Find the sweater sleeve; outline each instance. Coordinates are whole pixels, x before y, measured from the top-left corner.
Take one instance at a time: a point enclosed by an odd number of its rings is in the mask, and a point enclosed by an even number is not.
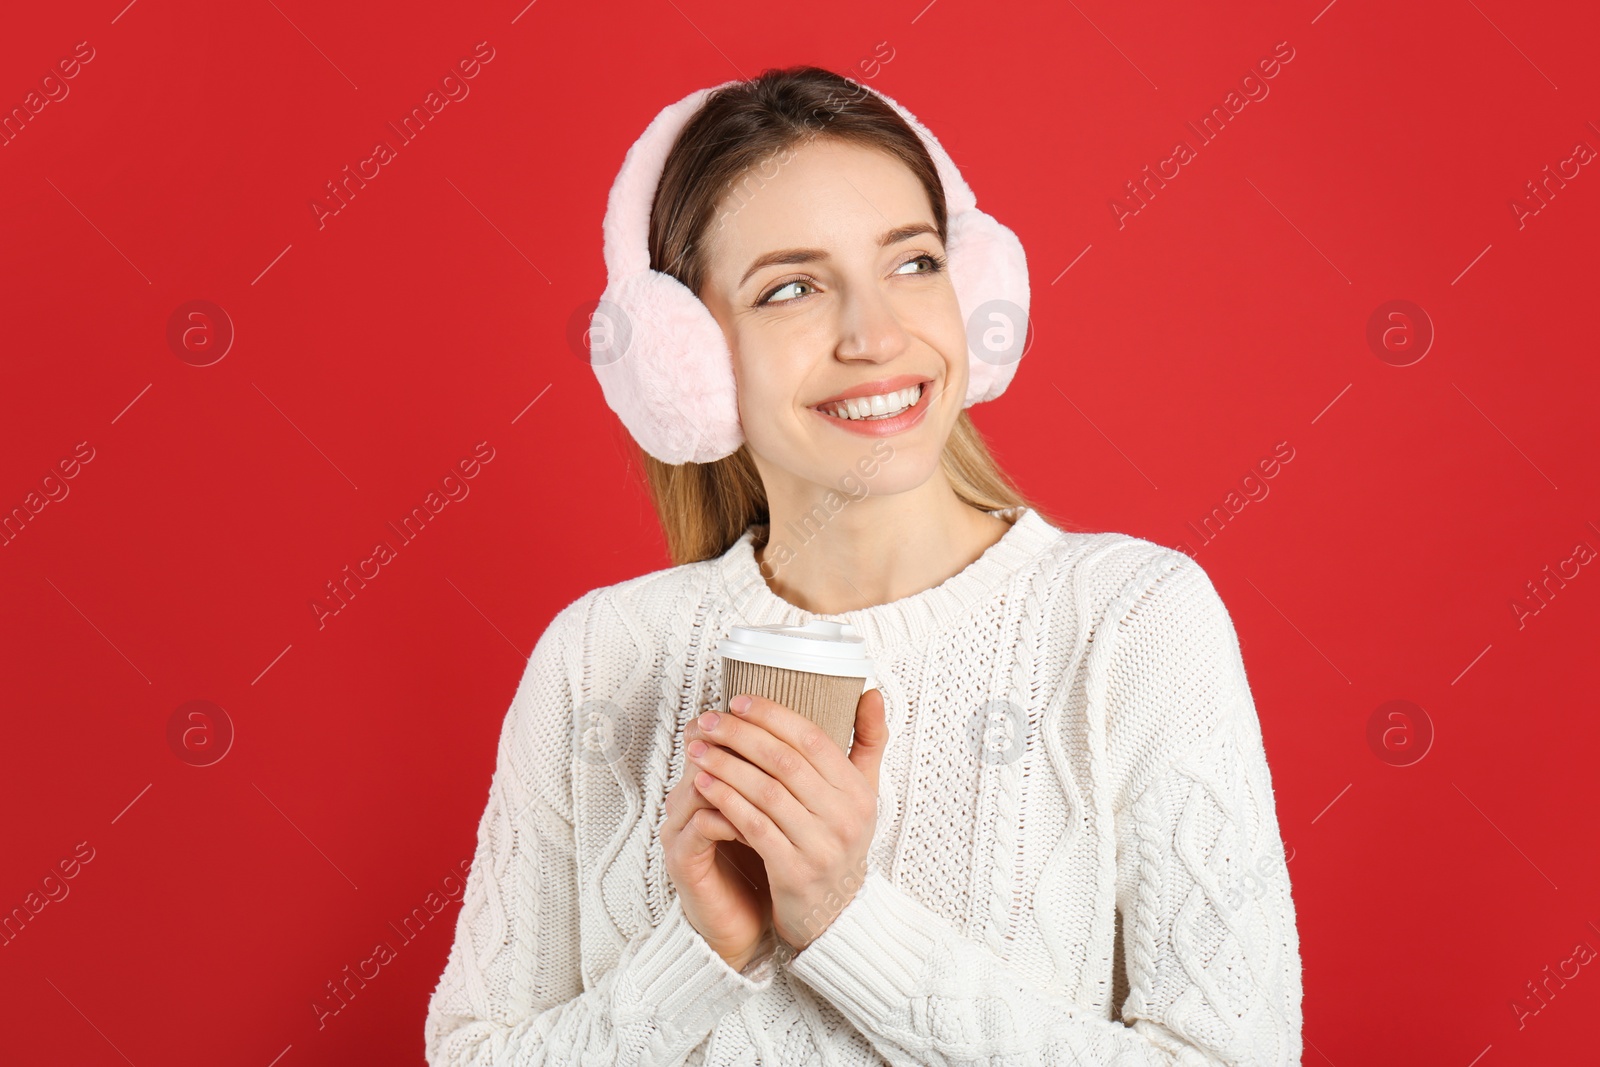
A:
[[[570,679],[582,646],[584,601],[580,599],[557,615],[536,645],[501,730],[495,767],[447,963],[429,1002],[425,1023],[425,1058],[429,1067],[516,1067],[583,1062],[668,1067],[685,1063],[725,1014],[771,984],[776,962],[770,950],[738,972],[726,963],[688,921],[676,895],[659,925],[642,931],[624,946],[615,965],[585,989],[580,969],[579,922],[571,779],[576,701]]]
[[[1163,571],[1117,629],[1108,658],[1107,715],[1117,723],[1130,784],[1112,805],[1117,832],[1117,902],[1125,917],[1123,937],[1129,992],[1118,1021],[1104,1017],[1028,978],[873,868],[833,924],[788,963],[789,971],[831,1002],[892,1065],[1134,1067],[1282,1067],[1301,1063],[1300,967],[1293,909],[1265,756],[1231,621],[1203,571],[1186,558]]]

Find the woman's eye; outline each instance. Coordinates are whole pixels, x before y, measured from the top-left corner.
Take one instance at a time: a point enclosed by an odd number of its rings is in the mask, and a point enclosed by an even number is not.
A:
[[[912,272],[915,273],[933,273],[938,271],[941,265],[939,259],[930,254],[922,254],[902,265],[901,271],[906,266],[924,262],[924,261],[929,265],[927,270]]]
[[[773,300],[781,293],[796,286],[802,286],[809,287],[809,283],[803,280],[796,280],[785,284],[776,289],[772,290],[766,297],[762,299],[761,304],[767,304],[775,302],[789,302],[786,300]]]

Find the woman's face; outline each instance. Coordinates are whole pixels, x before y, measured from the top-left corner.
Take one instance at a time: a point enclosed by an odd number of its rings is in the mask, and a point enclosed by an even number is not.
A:
[[[849,496],[903,492],[923,484],[934,471],[964,400],[968,374],[966,333],[947,268],[927,193],[908,168],[887,152],[819,137],[794,149],[769,180],[757,169],[724,198],[704,240],[709,265],[700,297],[721,325],[732,353],[743,432],[769,494],[792,504],[817,499],[830,488]],[[882,420],[846,420],[818,410],[838,396],[892,393],[925,382],[915,406],[904,415]],[[784,262],[762,262],[777,254]]]

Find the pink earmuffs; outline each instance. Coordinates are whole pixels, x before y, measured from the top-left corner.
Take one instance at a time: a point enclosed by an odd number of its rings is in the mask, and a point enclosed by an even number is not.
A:
[[[589,358],[607,403],[644,450],[665,463],[708,462],[733,454],[744,440],[737,407],[732,357],[721,328],[705,305],[675,277],[650,268],[648,245],[650,212],[667,155],[686,124],[711,92],[732,82],[695,91],[661,111],[629,149],[609,194],[603,229],[607,285],[586,331]],[[975,197],[947,153],[927,129],[893,99],[878,93],[917,132],[935,163],[945,194],[948,218],[947,265],[968,336],[969,383],[963,408],[998,397],[1008,386],[1024,350],[1030,293],[1024,251],[1015,233],[976,207]]]

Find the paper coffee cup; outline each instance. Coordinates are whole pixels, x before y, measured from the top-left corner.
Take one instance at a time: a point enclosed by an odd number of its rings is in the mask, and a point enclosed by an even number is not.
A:
[[[799,626],[733,626],[715,650],[722,664],[722,712],[727,714],[730,697],[746,693],[764,697],[787,707],[822,727],[844,752],[849,753],[858,699],[876,684],[873,664],[866,654],[864,640],[849,623],[819,620]]]

